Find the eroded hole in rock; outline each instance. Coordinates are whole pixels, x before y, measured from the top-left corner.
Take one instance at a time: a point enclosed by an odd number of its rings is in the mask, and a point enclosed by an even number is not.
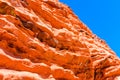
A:
[[[44,42],[48,45],[54,48],[56,47],[56,43],[54,39],[53,40],[53,36],[52,38],[48,33],[41,30],[39,30],[39,32],[37,36],[38,39],[42,42]]]
[[[21,22],[24,27],[31,30],[32,31],[35,26],[34,25],[31,21],[27,21],[26,19],[26,21],[22,19],[18,16],[17,17]],[[20,25],[19,24],[19,26],[20,26]]]
[[[69,50],[69,47],[65,46],[67,47],[63,46],[58,46],[59,50]]]
[[[86,35],[90,35],[86,32],[85,33]]]
[[[58,48],[61,50],[68,50],[68,48],[62,47]]]
[[[22,47],[18,47],[17,45],[16,50],[20,53],[26,53],[26,50]]]
[[[84,32],[84,30],[80,30],[79,32]]]
[[[8,43],[8,45],[10,48],[14,48],[14,44],[12,43]]]
[[[27,22],[23,21],[22,24],[23,22],[24,27],[29,28],[27,29],[33,30],[34,26],[32,22],[30,21],[25,21]]]
[[[49,34],[48,36],[47,33],[41,30],[40,30],[37,36],[38,39],[42,42],[43,42],[47,39],[49,38]]]
[[[2,41],[3,40],[0,34],[0,41]]]

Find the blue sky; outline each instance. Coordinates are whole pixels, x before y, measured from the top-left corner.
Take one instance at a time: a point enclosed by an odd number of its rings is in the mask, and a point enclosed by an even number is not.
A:
[[[80,19],[84,23],[91,29],[93,33],[94,33],[102,39],[104,39],[114,52],[116,52],[116,53],[120,58],[120,45],[119,47],[120,43],[120,0],[59,0],[59,1],[64,3],[68,5]]]

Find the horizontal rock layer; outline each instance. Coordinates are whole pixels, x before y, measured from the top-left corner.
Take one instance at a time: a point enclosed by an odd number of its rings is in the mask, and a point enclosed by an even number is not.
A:
[[[108,46],[105,42],[106,41],[102,40],[92,33],[88,27],[82,23],[69,7],[61,3],[56,0],[0,0],[0,80],[119,80],[120,78],[120,61],[118,57],[116,55]]]

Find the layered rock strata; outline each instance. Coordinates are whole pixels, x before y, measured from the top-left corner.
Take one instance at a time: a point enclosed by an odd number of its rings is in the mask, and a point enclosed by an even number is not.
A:
[[[119,80],[120,78],[120,61],[118,57],[116,55],[108,46],[105,42],[92,33],[88,27],[82,23],[69,7],[61,3],[57,0],[0,0],[0,80]]]

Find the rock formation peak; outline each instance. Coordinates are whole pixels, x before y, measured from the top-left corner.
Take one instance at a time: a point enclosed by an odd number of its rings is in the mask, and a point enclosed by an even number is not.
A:
[[[102,40],[94,34],[92,32],[84,23],[82,23],[69,7],[61,3],[57,0],[0,0],[0,80],[120,80],[120,61],[118,57],[116,55],[109,47],[105,42],[106,41]]]

